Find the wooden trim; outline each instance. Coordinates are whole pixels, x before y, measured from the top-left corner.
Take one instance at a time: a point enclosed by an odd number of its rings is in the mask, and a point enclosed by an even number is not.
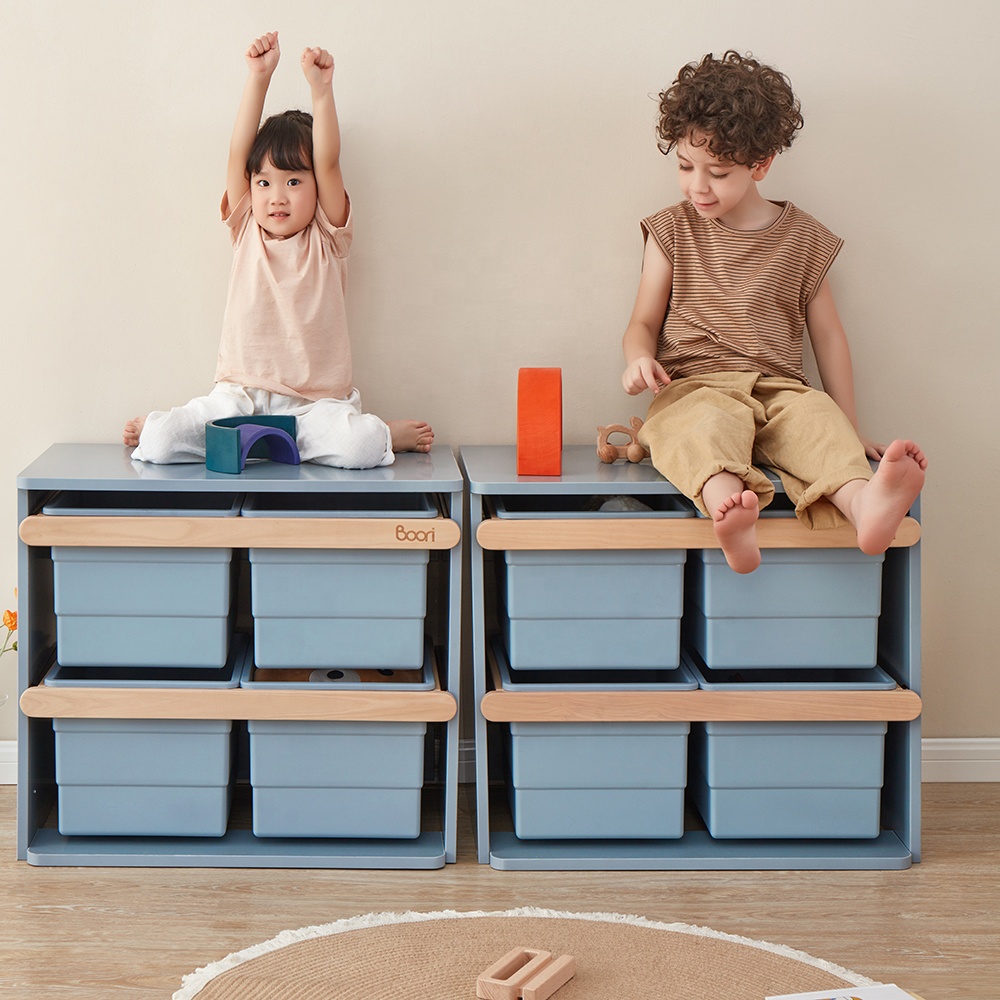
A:
[[[65,516],[39,514],[26,517],[20,524],[19,536],[29,546],[168,547],[216,548],[221,547],[254,547],[269,548],[442,550],[454,548],[462,534],[457,522],[447,518],[280,518],[205,517]]]
[[[514,519],[488,518],[478,525],[477,539],[481,547],[488,550],[658,549],[719,549],[712,522],[707,519]],[[760,548],[856,548],[857,542],[855,530],[849,525],[818,531],[811,530],[796,520],[784,518],[761,518],[757,524]],[[907,547],[915,545],[921,537],[920,522],[908,517],[903,520],[891,547]]]
[[[457,714],[457,701],[454,695],[442,689],[436,663],[434,669],[435,688],[423,691],[293,690],[162,688],[116,688],[50,687],[43,683],[25,690],[20,697],[21,712],[32,718],[180,719],[311,721],[410,721],[447,722]]]
[[[921,700],[914,692],[898,688],[891,691],[807,691],[745,692],[691,691],[515,692],[491,691],[484,696],[480,706],[484,717],[492,722],[530,721],[912,721],[921,714]]]
[[[573,722],[594,721],[911,721],[920,716],[922,704],[917,693],[899,687],[888,691],[821,691],[799,690],[761,691],[645,691],[631,690],[534,692],[502,690],[496,664],[490,656],[490,668],[496,690],[485,693],[480,705],[483,716],[490,722],[555,721]]]

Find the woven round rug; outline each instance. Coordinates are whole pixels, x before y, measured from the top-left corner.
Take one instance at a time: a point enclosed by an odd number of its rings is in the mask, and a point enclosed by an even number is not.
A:
[[[530,907],[498,912],[375,913],[285,932],[270,940],[244,949],[186,976],[172,1000],[402,1000],[473,1000],[478,976],[513,948],[522,947],[575,956],[576,974],[554,994],[555,1000],[724,1000],[762,1000],[767,996],[874,984],[872,980],[794,949],[681,923],[663,923],[615,913],[568,913]]]

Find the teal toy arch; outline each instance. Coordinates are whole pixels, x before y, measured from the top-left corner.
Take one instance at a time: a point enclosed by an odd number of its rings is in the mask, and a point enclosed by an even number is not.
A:
[[[297,428],[295,417],[278,415],[263,416],[225,418],[206,424],[206,468],[210,471],[227,474],[239,474],[244,470],[247,460],[261,458],[284,464],[299,465],[301,460],[295,439]]]

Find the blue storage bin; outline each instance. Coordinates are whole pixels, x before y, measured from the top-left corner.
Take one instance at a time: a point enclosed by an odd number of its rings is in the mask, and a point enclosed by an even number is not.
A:
[[[414,838],[420,835],[426,722],[271,721],[248,721],[253,832],[258,837],[379,838]],[[365,671],[350,671],[342,678],[295,681],[255,681],[257,671],[248,656],[240,686],[260,690],[343,689],[358,690],[425,690],[433,686],[433,651],[427,642],[424,663],[415,682],[406,683],[390,677],[365,682]]]
[[[253,547],[249,550],[256,665],[269,668],[374,667],[419,669],[423,662],[424,621],[426,610],[428,550],[320,549],[269,549]],[[422,494],[338,494],[286,496],[261,494],[249,498],[242,511],[247,517],[340,517],[433,518],[437,512],[429,497]]]
[[[534,551],[508,550],[498,562],[500,619],[511,664],[517,670],[590,669],[651,669],[676,667],[679,661],[680,623],[683,607],[684,550],[576,550]],[[694,509],[684,498],[668,494],[644,496],[641,501],[653,508],[642,512],[590,510],[591,498],[579,496],[516,496],[495,498],[496,515],[501,518],[564,519],[678,518],[694,516]]]
[[[709,667],[716,669],[780,668],[862,668],[876,666],[878,622],[880,612],[882,556],[870,556],[850,549],[765,549],[760,567],[751,575],[733,574],[720,550],[693,550],[688,559],[684,635]]]
[[[173,667],[221,668],[227,662],[232,623],[232,550],[196,548],[53,546],[54,601],[57,623],[57,658],[60,664],[71,666]],[[58,516],[237,516],[241,499],[234,494],[138,493],[134,495],[71,492],[62,494],[43,508],[43,513]]]
[[[510,722],[509,726],[508,753],[510,772],[509,792],[515,833],[521,839],[578,838],[595,839],[674,839],[683,836],[683,814],[689,723],[601,722]]]
[[[234,733],[231,720],[177,720],[58,718],[51,720],[55,734],[55,775],[58,791],[58,830],[68,836],[143,836],[222,837],[226,831],[233,789]],[[238,687],[245,645],[234,642],[234,651],[225,669],[202,683],[191,679],[188,671],[145,670],[130,679],[123,670],[104,671],[54,666],[45,677],[46,685],[84,687]]]
[[[523,839],[566,839],[675,839],[683,835],[684,790],[687,777],[687,736],[690,726],[687,722],[510,722],[505,733],[509,771],[508,790],[516,835]],[[565,671],[520,673],[511,669],[501,642],[494,640],[492,647],[504,690],[693,690],[697,683],[686,664],[672,671],[598,673],[590,670],[574,676]]]
[[[709,722],[692,724],[689,792],[712,837],[739,839],[775,838],[852,839],[876,838],[880,832],[881,789],[883,785],[885,721],[799,722],[758,721],[754,722]],[[838,683],[829,676],[810,682],[810,671],[783,671],[784,681],[767,682],[723,675],[708,681],[699,665],[689,664],[700,686],[708,690],[853,689],[880,689],[896,686],[882,669],[860,672],[869,676]]]
[[[886,723],[859,722],[807,723],[765,722],[751,723],[713,722],[693,725],[691,740],[692,767],[690,785],[692,798],[713,838],[818,838],[876,838],[880,832],[880,810]]]

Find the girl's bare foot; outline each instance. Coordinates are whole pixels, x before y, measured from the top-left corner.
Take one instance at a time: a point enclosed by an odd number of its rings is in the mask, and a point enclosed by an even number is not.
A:
[[[138,417],[127,421],[123,431],[123,442],[126,446],[134,448],[138,446],[140,436],[145,421],[145,417]]]
[[[756,524],[759,514],[759,500],[757,494],[749,489],[725,498],[718,506],[713,515],[715,532],[729,565],[735,572],[743,574],[753,572],[760,565],[761,557],[756,538]]]
[[[434,433],[430,425],[425,422],[412,420],[387,421],[390,431],[393,451],[399,453],[408,451],[425,453],[430,451],[434,438]]]
[[[927,460],[921,449],[911,441],[895,440],[887,448],[872,479],[859,491],[853,502],[851,519],[856,527],[859,547],[868,555],[878,555],[890,546],[900,524],[923,487]]]

